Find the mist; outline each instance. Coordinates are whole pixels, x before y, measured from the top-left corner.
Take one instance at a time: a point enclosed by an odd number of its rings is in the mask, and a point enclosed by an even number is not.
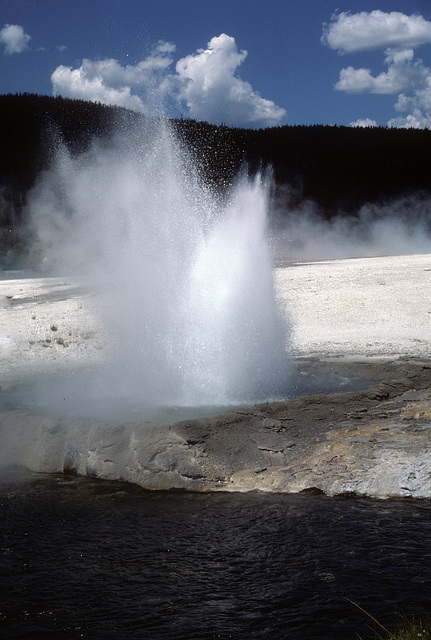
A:
[[[287,187],[275,187],[269,175],[248,176],[245,168],[231,187],[222,192],[210,187],[192,158],[165,121],[147,118],[138,125],[119,123],[115,134],[105,139],[94,139],[87,151],[74,156],[60,140],[55,141],[56,151],[50,168],[41,174],[29,196],[25,216],[28,221],[27,235],[31,238],[30,260],[34,268],[44,273],[85,278],[92,295],[90,302],[107,335],[103,366],[88,361],[69,379],[36,383],[43,405],[53,406],[59,396],[63,411],[66,407],[60,385],[68,389],[67,397],[72,415],[78,406],[84,415],[92,415],[94,405],[106,407],[105,415],[113,413],[113,407],[214,406],[240,405],[287,397],[291,391],[290,325],[278,307],[272,266],[292,262],[431,252],[430,198],[409,196],[380,206],[368,203],[353,216],[339,215],[327,220],[314,203],[290,197]]]
[[[431,197],[419,194],[391,200],[385,204],[365,204],[354,215],[341,213],[328,220],[316,204],[309,201],[303,201],[299,204],[286,206],[286,200],[292,199],[286,194],[273,198],[271,212],[272,245],[275,259],[282,261],[314,261],[319,260],[431,253]]]
[[[97,308],[108,335],[109,349],[105,365],[93,373],[74,374],[75,403],[116,401],[154,405],[216,405],[241,404],[282,397],[286,394],[289,368],[289,329],[277,306],[272,271],[272,259],[266,236],[270,186],[260,174],[251,180],[242,174],[226,194],[215,193],[208,187],[167,124],[155,119],[142,126],[120,128],[110,139],[96,140],[86,152],[73,157],[60,141],[52,166],[42,174],[30,195],[26,213],[32,240],[31,257],[34,266],[49,274],[85,277],[98,304]],[[45,397],[56,396],[50,388]]]

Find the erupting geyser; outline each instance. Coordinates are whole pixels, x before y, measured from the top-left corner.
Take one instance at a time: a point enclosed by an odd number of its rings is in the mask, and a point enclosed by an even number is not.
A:
[[[271,257],[266,240],[266,216],[268,204],[268,186],[260,176],[252,180],[242,176],[227,194],[216,194],[202,181],[187,152],[175,137],[168,124],[149,120],[146,126],[120,131],[108,141],[95,141],[89,150],[78,156],[71,156],[61,144],[50,169],[42,176],[30,199],[29,211],[36,238],[37,253],[54,273],[85,273],[106,299],[104,321],[109,328],[112,351],[108,365],[90,385],[85,384],[86,392],[122,398],[137,398],[152,405],[218,405],[250,403],[285,396],[288,376],[287,327],[277,308],[272,272]]]

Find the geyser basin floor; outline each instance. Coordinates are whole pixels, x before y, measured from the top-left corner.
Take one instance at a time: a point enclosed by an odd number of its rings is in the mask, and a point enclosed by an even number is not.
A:
[[[426,357],[431,353],[431,255],[416,255],[352,259],[300,264],[274,270],[279,304],[292,322],[292,352],[298,356],[323,354],[353,358],[405,356]],[[131,336],[121,335],[109,336],[104,327],[104,310],[102,300],[90,294],[84,279],[56,278],[28,278],[0,281],[0,375],[3,385],[12,381],[21,381],[24,372],[28,375],[71,370],[103,362],[108,355],[110,339],[120,344],[129,340]]]
[[[359,357],[368,356],[389,356],[393,355],[428,356],[431,352],[431,254],[348,259],[305,263],[289,268],[279,268],[275,270],[276,283],[282,305],[291,318],[293,329],[293,350],[298,355],[325,354]]]
[[[431,496],[430,457],[425,446],[431,424],[431,385],[428,359],[431,345],[429,297],[431,256],[408,256],[313,263],[275,271],[280,301],[293,320],[293,349],[300,362],[301,370],[387,381],[364,392],[307,398],[232,411],[224,416],[164,426],[138,425],[108,427],[94,421],[60,421],[13,411],[0,415],[2,463],[18,463],[40,471],[72,470],[77,473],[124,479],[152,488],[180,487],[198,489],[293,491],[316,487],[330,494],[349,491],[374,495]],[[103,308],[96,299],[66,279],[37,279],[0,282],[2,358],[0,364],[3,391],[24,378],[61,371],[75,371],[104,361],[109,353],[109,338],[103,327]]]

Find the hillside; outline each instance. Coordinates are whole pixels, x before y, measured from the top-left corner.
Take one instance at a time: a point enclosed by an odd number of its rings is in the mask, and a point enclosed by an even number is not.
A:
[[[258,130],[236,129],[183,119],[171,121],[179,135],[189,147],[207,182],[219,190],[227,187],[245,161],[250,173],[266,167],[272,167],[280,211],[288,213],[304,200],[311,201],[321,217],[326,219],[342,215],[355,215],[365,203],[383,204],[394,199],[412,195],[425,199],[431,195],[431,130],[371,128],[354,128],[330,126],[287,126]],[[111,134],[117,126],[126,127],[131,123],[137,123],[145,117],[123,109],[90,102],[30,94],[0,96],[0,234],[2,255],[11,247],[22,241],[20,230],[27,195],[41,171],[49,166],[60,140],[76,155],[87,149],[93,137],[102,138]]]

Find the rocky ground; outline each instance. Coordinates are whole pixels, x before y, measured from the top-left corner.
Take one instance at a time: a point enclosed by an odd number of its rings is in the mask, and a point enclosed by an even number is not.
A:
[[[298,491],[317,490],[331,495],[353,492],[377,497],[396,496],[431,497],[431,295],[431,255],[332,261],[288,266],[275,270],[279,301],[291,322],[292,380],[299,380],[307,395],[285,401],[233,410],[218,416],[161,425],[140,422],[123,425],[107,425],[93,419],[84,420],[38,415],[4,405],[0,418],[0,461],[4,464],[21,464],[36,471],[71,472],[125,480],[155,489]],[[0,282],[0,371],[3,401],[22,378],[94,364],[105,357],[107,337],[101,312],[83,281],[55,278],[22,279],[14,277]],[[314,386],[329,380],[355,380],[362,389],[312,395]]]

